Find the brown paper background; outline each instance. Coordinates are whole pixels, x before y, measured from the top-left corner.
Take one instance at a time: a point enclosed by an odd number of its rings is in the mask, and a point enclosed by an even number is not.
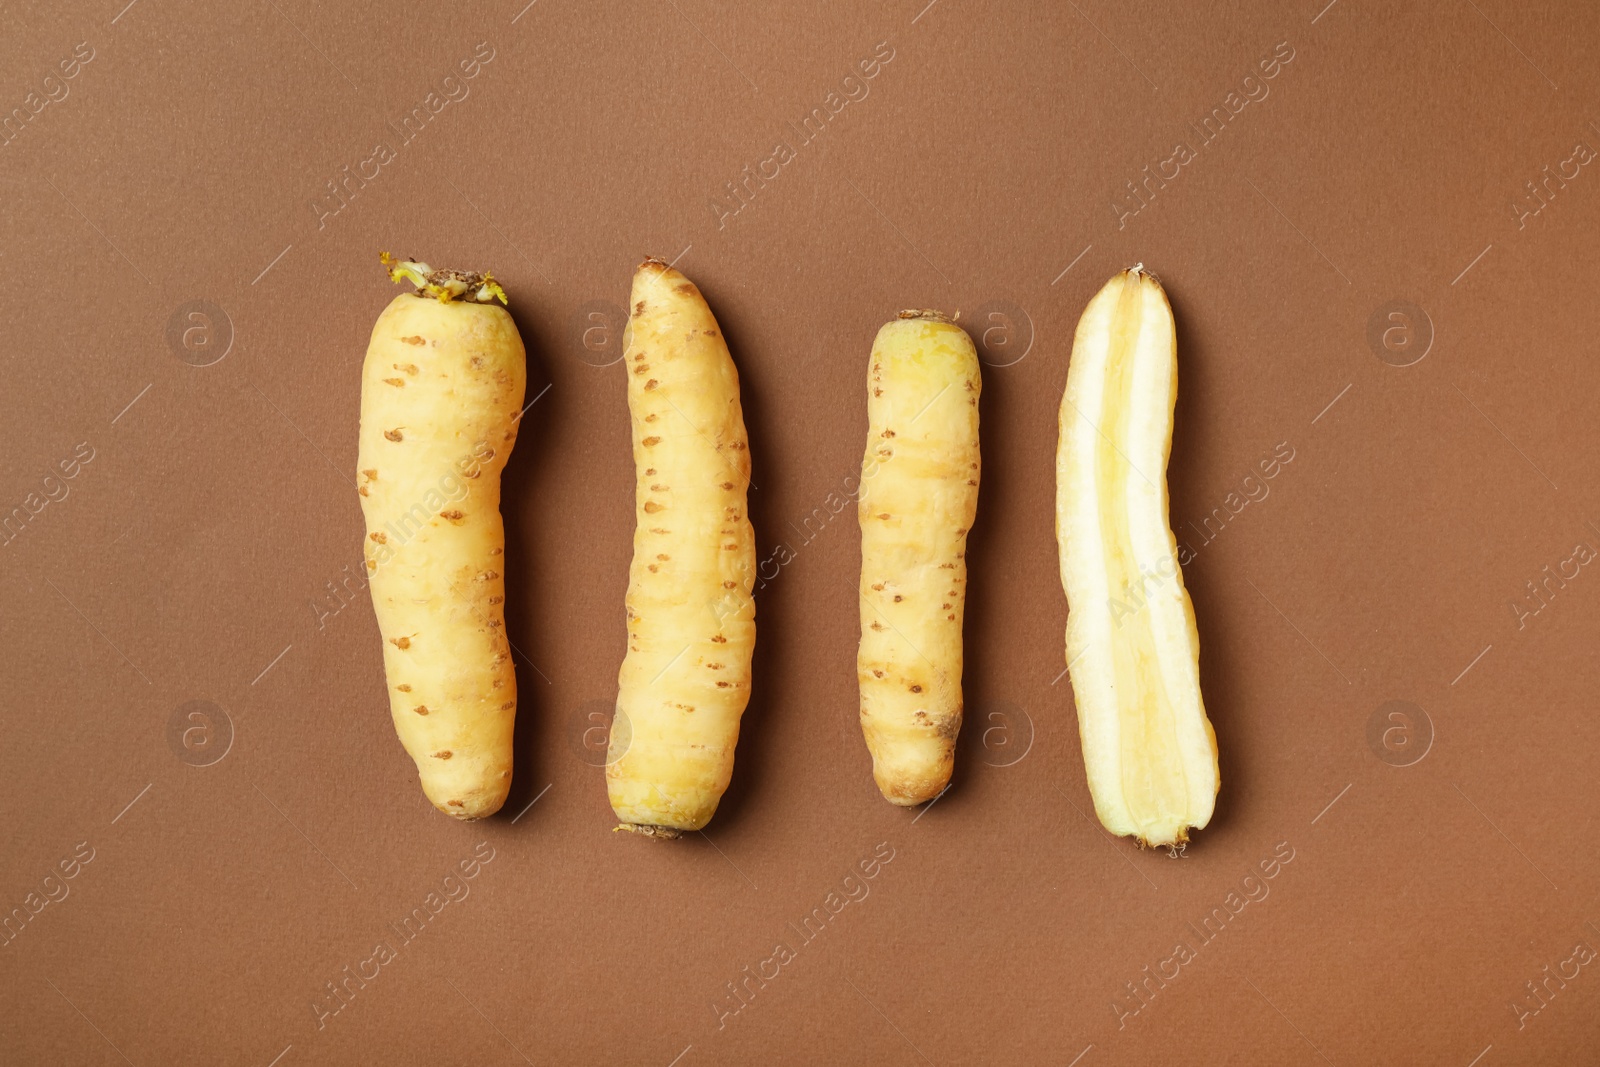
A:
[[[1521,1021],[1510,1004],[1600,932],[1594,753],[1598,571],[1587,565],[1518,628],[1524,585],[1600,539],[1595,285],[1600,163],[1589,164],[1520,223],[1512,204],[1581,142],[1600,144],[1599,17],[1586,5],[1473,0],[1200,4],[713,4],[698,0],[402,5],[97,0],[0,12],[0,115],[20,106],[80,41],[95,55],[0,153],[6,387],[0,390],[0,513],[11,513],[82,442],[94,456],[0,553],[2,908],[59,893],[0,947],[0,1062],[21,1064],[898,1063],[1572,1064],[1593,1060],[1600,975],[1591,963]],[[530,411],[506,477],[510,634],[520,651],[516,784],[501,816],[464,826],[431,811],[388,721],[375,621],[364,593],[320,623],[312,603],[360,559],[355,460],[359,365],[372,319],[394,292],[374,261],[378,249],[497,272],[530,351]],[[1260,456],[1286,441],[1295,456],[1187,567],[1224,781],[1216,817],[1179,862],[1107,837],[1092,819],[1064,662],[1052,513],[1056,413],[1078,312],[1108,275],[1138,260],[1160,274],[1177,313],[1182,370],[1169,484],[1179,536],[1241,489]],[[731,788],[707,833],[667,846],[617,835],[583,732],[614,695],[633,504],[624,385],[603,325],[644,253],[676,257],[720,317],[744,381],[759,558],[787,543],[795,556],[759,594],[756,681]],[[864,439],[863,363],[876,327],[899,307],[958,308],[984,337],[983,487],[972,539],[965,724],[953,789],[920,815],[879,799],[855,720],[857,526],[848,508],[805,540],[804,521],[857,469]],[[1294,59],[1121,228],[1112,198],[1174,149],[1282,41]],[[390,128],[483,42],[494,57],[408,144]],[[1409,301],[1421,362],[1395,367],[1368,344],[1368,320],[1394,300]],[[410,943],[392,928],[483,842],[494,856]],[[881,41],[894,55],[809,145],[794,130]],[[798,153],[722,227],[708,202],[783,139]],[[793,928],[880,845],[894,856],[809,944]],[[1209,944],[1193,929],[1278,847],[1294,857]],[[398,155],[321,226],[311,202],[382,140]],[[320,1026],[314,1004],[383,940],[396,956]],[[1135,1016],[1126,984],[1158,970],[1182,939],[1195,955]],[[732,993],[782,942],[796,955],[734,1015]],[[186,350],[168,320],[191,299],[221,310]],[[1422,709],[1373,742],[1368,724],[1389,700]],[[82,842],[94,855],[69,881],[44,880]],[[179,708],[198,699],[221,709],[190,724]]]

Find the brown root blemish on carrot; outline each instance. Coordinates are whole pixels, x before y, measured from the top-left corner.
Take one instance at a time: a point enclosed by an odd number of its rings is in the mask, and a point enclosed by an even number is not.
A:
[[[392,442],[402,442],[403,436],[399,428],[384,431],[384,437]]]
[[[387,542],[387,537],[385,533],[381,531],[374,531],[369,536],[372,541],[376,543],[383,544]]]
[[[426,340],[418,334],[400,338],[401,342],[409,345],[418,346],[422,346],[426,344]]]
[[[412,691],[412,685],[403,683],[396,686],[397,690],[401,692],[408,692]]]
[[[453,754],[450,750],[441,750],[430,754],[432,758],[435,758],[443,760],[449,760]]]
[[[405,636],[391,639],[391,644],[395,645],[398,649],[405,650],[409,649],[410,645],[410,638]]]
[[[388,378],[382,379],[386,384],[397,387],[404,387],[405,383],[404,379],[396,377],[392,378]]]
[[[422,716],[426,716],[429,714],[429,710],[426,705],[418,705],[413,708],[414,713]]]

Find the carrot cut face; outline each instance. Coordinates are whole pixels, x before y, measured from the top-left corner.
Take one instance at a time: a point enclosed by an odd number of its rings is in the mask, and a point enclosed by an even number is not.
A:
[[[1089,786],[1100,822],[1113,833],[1134,836],[1142,845],[1178,847],[1211,818],[1219,783],[1216,741],[1199,692],[1197,628],[1169,523],[1166,476],[1177,382],[1175,329],[1166,295],[1153,276],[1136,266],[1113,277],[1092,299],[1078,324],[1061,412],[1057,468],[1057,530],[1062,578],[1069,605],[1066,647]]]

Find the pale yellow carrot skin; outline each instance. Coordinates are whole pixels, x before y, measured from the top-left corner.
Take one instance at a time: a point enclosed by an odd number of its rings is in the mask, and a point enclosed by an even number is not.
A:
[[[710,820],[731,777],[740,719],[749,698],[755,630],[752,591],[755,569],[754,536],[746,511],[750,462],[736,370],[718,325],[696,286],[660,260],[647,260],[635,273],[624,357],[636,471],[636,529],[627,600],[628,648],[619,675],[619,694],[607,769],[608,796],[623,829],[665,836],[702,828]]]
[[[972,340],[960,327],[934,312],[906,312],[879,330],[869,361],[868,392],[869,431],[857,511],[863,535],[860,592],[861,639],[858,654],[861,726],[873,760],[873,775],[884,797],[897,805],[913,805],[935,798],[949,783],[962,716],[963,622],[967,579],[966,538],[975,516],[980,476],[979,427],[980,367]]]
[[[1169,524],[1166,474],[1177,385],[1177,356],[1173,318],[1164,292],[1153,276],[1137,267],[1114,276],[1090,302],[1078,324],[1060,416],[1057,521],[1061,573],[1069,605],[1066,647],[1090,791],[1100,820],[1111,833],[1134,836],[1142,845],[1179,847],[1210,820],[1219,786],[1216,740],[1201,698],[1198,673],[1198,633]]]
[[[439,810],[460,819],[478,819],[500,809],[511,783],[516,684],[504,620],[505,569],[503,525],[499,511],[501,472],[514,444],[525,388],[524,348],[510,315],[500,306],[407,294],[396,297],[376,320],[364,365],[357,485],[366,522],[364,556],[383,644],[392,718],[402,743],[417,764],[424,793]]]

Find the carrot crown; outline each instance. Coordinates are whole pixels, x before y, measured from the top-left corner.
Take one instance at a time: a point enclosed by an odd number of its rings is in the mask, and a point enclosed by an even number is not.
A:
[[[489,272],[468,272],[449,269],[436,269],[423,262],[412,260],[397,261],[386,251],[380,253],[380,260],[394,283],[409,281],[416,287],[414,295],[420,298],[431,298],[446,303],[456,300],[480,303],[491,303],[495,299],[507,305],[506,293]]]

